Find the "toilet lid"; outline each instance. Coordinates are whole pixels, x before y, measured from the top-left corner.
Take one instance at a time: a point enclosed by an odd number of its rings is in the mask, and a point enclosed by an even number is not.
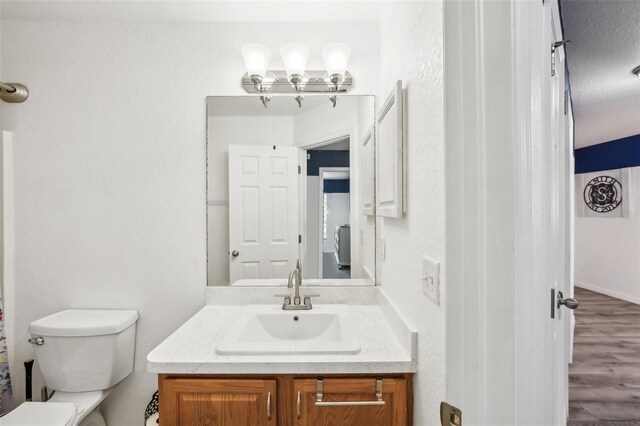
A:
[[[2,426],[68,426],[72,424],[75,418],[75,404],[71,403],[45,402],[25,402],[2,418]]]

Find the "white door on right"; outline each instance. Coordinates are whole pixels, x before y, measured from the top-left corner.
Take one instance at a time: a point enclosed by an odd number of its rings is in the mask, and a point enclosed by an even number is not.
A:
[[[298,214],[299,192],[298,167],[299,149],[291,146],[269,146],[229,145],[229,244],[230,279],[231,283],[244,279],[261,279],[286,278],[299,256],[299,219]]]
[[[560,22],[552,7],[546,7],[545,39],[550,47],[554,46],[552,51],[550,68],[546,74],[545,90],[549,114],[546,118],[548,140],[547,149],[548,172],[546,192],[547,196],[548,223],[551,227],[548,231],[547,251],[547,281],[550,285],[550,327],[552,366],[551,371],[553,387],[553,405],[552,420],[554,425],[565,425],[568,417],[568,371],[570,348],[570,326],[573,306],[571,278],[571,255],[572,245],[570,240],[572,219],[571,198],[571,188],[573,184],[569,153],[573,144],[568,136],[567,127],[571,124],[568,112],[566,95],[565,51],[562,45],[562,34]]]

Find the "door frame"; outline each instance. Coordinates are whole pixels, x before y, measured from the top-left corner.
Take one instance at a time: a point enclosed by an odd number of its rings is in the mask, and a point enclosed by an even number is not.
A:
[[[446,260],[445,269],[447,288],[445,303],[446,352],[445,367],[447,401],[461,408],[467,424],[552,424],[547,419],[557,403],[551,395],[555,378],[533,368],[533,361],[545,362],[530,348],[547,337],[550,330],[548,283],[537,281],[531,273],[536,270],[533,254],[538,253],[536,226],[532,221],[534,179],[542,168],[533,161],[532,143],[544,140],[541,113],[534,108],[541,103],[542,73],[551,71],[547,65],[551,50],[539,38],[543,30],[543,20],[550,8],[552,16],[559,18],[558,0],[495,2],[449,0],[444,3],[445,77]]]
[[[355,164],[355,157],[356,153],[351,148],[351,142],[354,141],[353,137],[356,133],[356,130],[352,128],[346,128],[334,132],[328,135],[300,143],[294,143],[294,145],[301,149],[305,161],[301,161],[301,177],[299,202],[300,220],[299,219],[300,235],[305,235],[307,227],[307,182],[306,184],[307,172],[306,155],[308,150],[310,150],[339,142],[346,139],[350,140],[350,165]],[[356,259],[357,268],[352,267],[350,272],[359,269],[359,256],[358,245],[354,244],[352,239],[351,249],[352,259]],[[320,250],[318,254],[318,279],[323,279],[322,270],[322,238],[319,239]],[[304,266],[306,258],[308,238],[303,238],[303,245],[301,258]],[[357,214],[350,216],[350,222],[355,222],[359,231],[360,228],[360,220]],[[321,237],[321,223],[320,228],[319,235]],[[353,187],[353,185],[350,189],[351,194]],[[351,209],[352,213],[355,210]]]
[[[319,199],[319,206],[323,206],[322,210],[324,215],[324,178],[323,176],[325,172],[349,172],[349,176],[351,177],[350,167],[320,167],[319,170],[318,195]],[[323,224],[322,220],[320,220],[318,229],[319,251],[319,267],[318,274],[320,279],[324,278],[323,277],[323,249],[324,243],[322,230]],[[350,209],[350,222],[351,222],[351,197],[350,199],[349,203]],[[350,198],[351,196],[351,191],[350,193]]]

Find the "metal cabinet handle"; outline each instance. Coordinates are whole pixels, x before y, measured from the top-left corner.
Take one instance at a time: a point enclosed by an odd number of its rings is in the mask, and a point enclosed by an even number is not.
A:
[[[234,257],[238,257],[239,255],[239,251],[235,250],[234,249],[231,253],[232,256]]]
[[[301,391],[298,391],[297,394],[297,404],[296,402],[297,410],[297,418],[300,419],[302,414],[301,411]]]
[[[341,406],[385,406],[385,401],[383,400],[382,387],[382,380],[377,378],[376,382],[376,394],[377,400],[373,401],[339,401],[333,402],[327,401],[323,401],[324,391],[323,380],[318,378],[316,386],[317,392],[315,405],[320,407]]]
[[[267,398],[267,419],[270,420],[271,420],[272,416],[271,411],[271,392],[269,392]]]
[[[382,400],[383,401],[342,401],[332,402],[316,401],[315,405],[320,407],[335,406],[384,406],[386,401]]]

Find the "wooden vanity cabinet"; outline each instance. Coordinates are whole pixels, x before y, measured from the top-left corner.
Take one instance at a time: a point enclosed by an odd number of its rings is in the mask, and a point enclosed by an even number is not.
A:
[[[186,375],[160,374],[159,379],[159,402],[161,426],[331,426],[410,426],[412,422],[412,403],[413,399],[411,374],[358,375],[287,375],[269,376],[247,375]]]
[[[275,405],[276,387],[276,380],[252,379],[217,379],[178,377],[160,380],[159,394],[160,420],[162,426],[177,425],[193,426],[200,425],[230,425],[251,425],[260,426],[277,425],[277,409]]]

